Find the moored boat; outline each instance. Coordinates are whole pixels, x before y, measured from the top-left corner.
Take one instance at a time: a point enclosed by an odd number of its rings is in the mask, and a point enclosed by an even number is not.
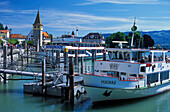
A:
[[[170,65],[169,60],[167,56],[168,50],[161,50],[134,48],[129,49],[123,48],[107,48],[108,53],[109,57],[109,60],[105,61],[95,61],[94,73],[87,73],[83,75],[84,79],[84,86],[92,101],[93,102],[98,102],[103,101],[114,100],[133,99],[146,97],[156,95],[166,91],[170,90]]]

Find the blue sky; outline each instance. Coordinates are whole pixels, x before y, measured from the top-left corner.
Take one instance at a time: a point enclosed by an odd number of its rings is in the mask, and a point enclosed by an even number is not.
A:
[[[78,26],[79,28],[79,36],[84,36],[90,32],[111,33],[119,31],[130,31],[130,29],[133,24],[134,17],[137,17],[137,22],[138,30],[141,31],[166,30],[170,30],[170,0],[0,0],[0,22],[12,29],[12,33],[20,33],[24,35],[28,35],[28,34],[32,29],[32,25],[36,17],[37,11],[39,5],[40,14],[42,22],[44,26],[44,30],[54,35],[54,37],[70,32]]]

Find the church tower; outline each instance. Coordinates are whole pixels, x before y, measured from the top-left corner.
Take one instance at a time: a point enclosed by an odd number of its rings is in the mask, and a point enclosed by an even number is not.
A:
[[[38,11],[35,22],[34,21],[33,28],[33,34],[34,42],[34,46],[36,46],[40,48],[42,45],[42,36],[43,26],[41,22],[40,14],[39,13],[39,9]],[[38,42],[39,42],[39,43],[38,44]],[[38,45],[40,46],[37,46]]]

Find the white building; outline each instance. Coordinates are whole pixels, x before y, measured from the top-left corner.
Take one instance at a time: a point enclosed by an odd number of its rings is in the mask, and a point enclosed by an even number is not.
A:
[[[83,37],[83,42],[95,43],[104,44],[105,44],[104,36],[100,35],[102,34],[96,33],[91,33],[87,34],[87,35]]]
[[[47,32],[42,32],[42,38],[43,40],[42,41],[46,43],[51,42],[51,38]],[[30,41],[34,39],[33,36],[33,30],[31,30],[27,37],[28,39],[28,41]]]

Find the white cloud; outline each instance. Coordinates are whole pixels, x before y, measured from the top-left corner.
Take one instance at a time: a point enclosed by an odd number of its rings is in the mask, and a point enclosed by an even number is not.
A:
[[[124,17],[104,16],[94,15],[81,12],[77,12],[61,11],[53,9],[48,9],[44,10],[40,10],[40,14],[42,22],[44,26],[44,29],[48,31],[70,31],[74,29],[78,24],[78,26],[80,30],[78,30],[84,32],[93,31],[107,32],[126,31],[130,31],[130,29],[133,24],[133,17],[129,17],[123,18]],[[31,29],[36,16],[37,10],[16,10],[2,9],[1,8],[0,13],[5,13],[5,15],[1,15],[1,20],[3,20],[2,23],[7,24],[9,28],[18,29],[16,30],[22,29],[22,31],[25,27],[25,30],[29,28]],[[139,30],[141,29],[145,31],[148,30],[153,30],[168,29],[170,25],[168,27],[168,23],[165,22],[167,21],[161,21],[157,20],[160,18],[160,19],[164,18],[166,19],[170,18],[170,17],[152,17],[152,19],[149,17],[137,17],[137,25]]]
[[[7,1],[2,1],[1,3],[0,1],[0,6],[5,6],[9,4],[9,2]]]
[[[101,3],[105,3],[118,4],[159,4],[160,3],[159,0],[86,0],[86,2],[78,4],[75,5],[88,5]]]
[[[30,24],[21,24],[17,25],[8,25],[9,28],[31,28],[33,26]]]
[[[5,9],[0,9],[0,12],[3,13],[12,13],[25,14],[34,14],[38,11],[36,10],[19,10]]]

